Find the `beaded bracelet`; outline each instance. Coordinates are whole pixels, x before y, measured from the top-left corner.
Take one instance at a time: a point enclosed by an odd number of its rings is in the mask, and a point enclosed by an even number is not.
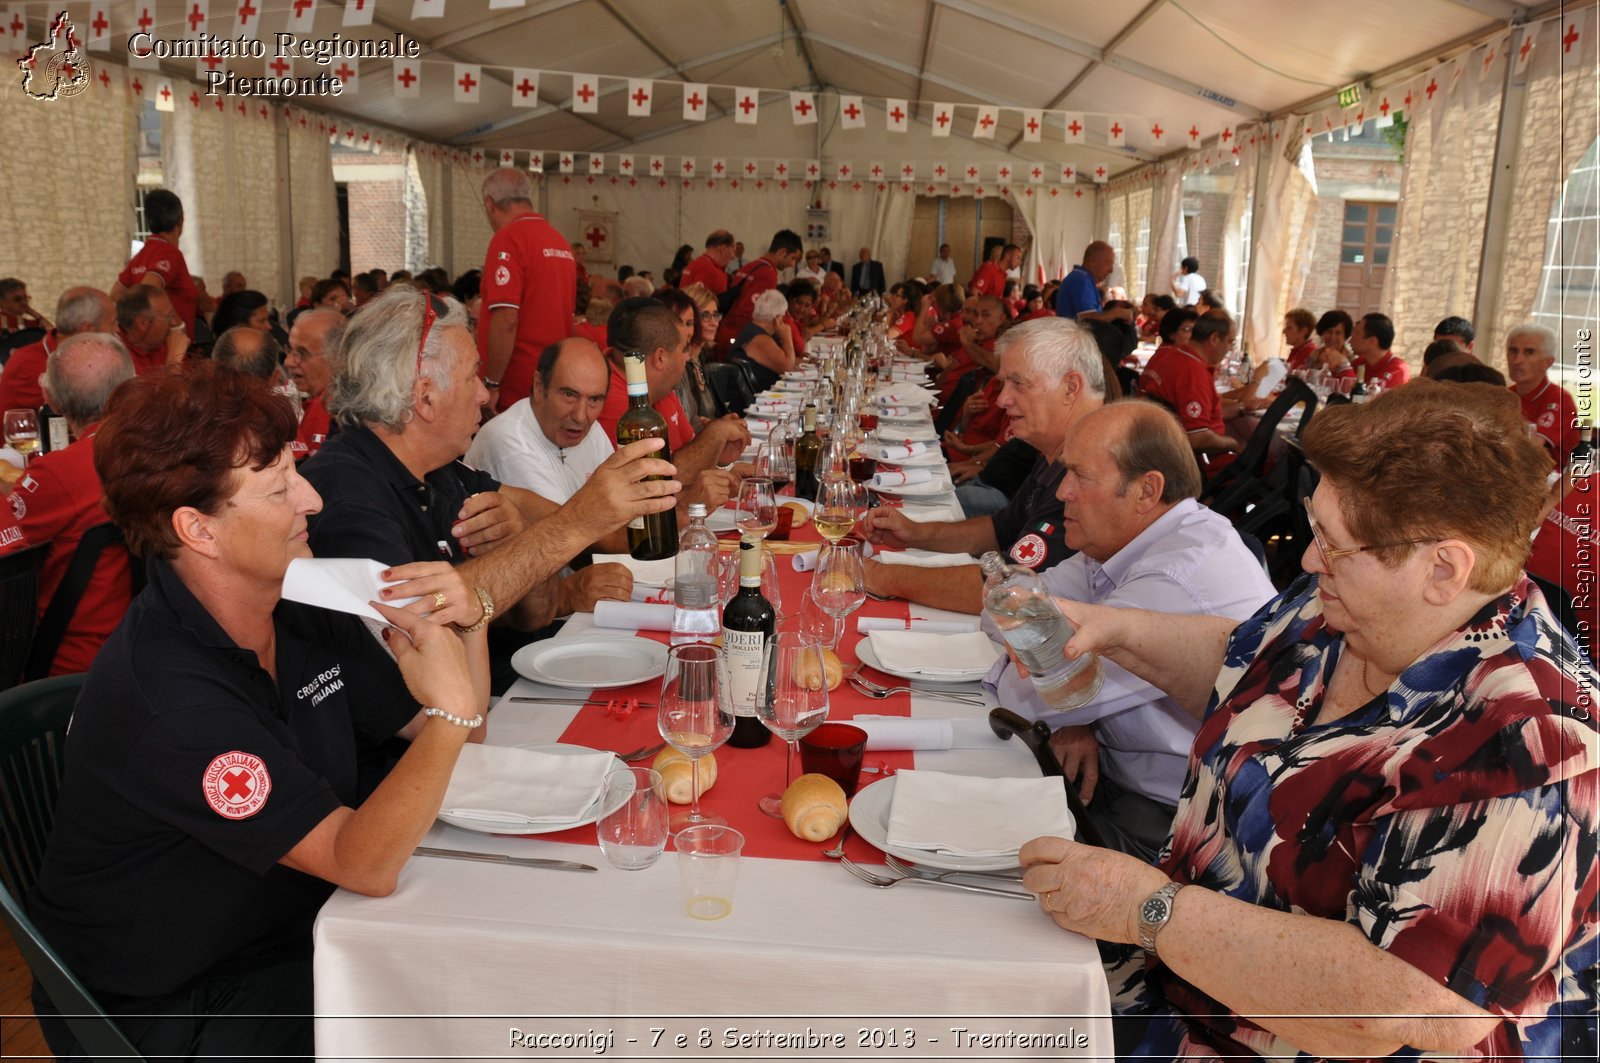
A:
[[[434,717],[443,719],[454,725],[469,729],[475,729],[481,727],[485,722],[483,714],[479,713],[469,720],[437,707],[425,707],[422,714],[426,717]]]

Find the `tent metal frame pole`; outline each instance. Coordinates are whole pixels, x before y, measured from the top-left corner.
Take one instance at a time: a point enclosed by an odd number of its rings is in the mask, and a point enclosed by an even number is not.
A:
[[[1500,278],[1504,261],[1515,181],[1514,163],[1519,153],[1522,128],[1521,120],[1527,93],[1527,70],[1520,79],[1515,74],[1515,64],[1508,56],[1491,173],[1491,181],[1486,209],[1484,231],[1472,317],[1480,336],[1485,336],[1498,311],[1500,298]],[[1519,26],[1519,36],[1535,32],[1537,24]]]

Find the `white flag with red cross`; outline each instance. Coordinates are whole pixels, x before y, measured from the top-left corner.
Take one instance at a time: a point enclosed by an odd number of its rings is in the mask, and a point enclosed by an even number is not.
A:
[[[511,80],[511,99],[514,107],[525,108],[537,107],[539,103],[539,71],[525,68],[513,68]]]
[[[170,79],[152,79],[152,85],[154,89],[153,95],[156,111],[171,112],[175,110],[175,98]]]
[[[503,150],[500,155],[500,163],[502,167],[515,167],[515,155],[514,151],[508,150]]]
[[[599,94],[598,77],[591,74],[573,74],[572,79],[572,89],[571,110],[575,113],[598,113],[598,100]]]
[[[245,38],[259,40],[261,36],[261,14],[260,5],[253,0],[240,0],[236,8],[235,31],[234,35]]]
[[[1042,141],[1043,119],[1042,110],[1023,110],[1023,138],[1025,142],[1038,143]]]
[[[305,35],[311,33],[314,27],[315,13],[315,0],[291,0],[286,28],[288,32],[298,35]]]
[[[691,157],[681,158],[678,169],[679,175],[686,178],[694,177],[696,170],[696,160]]]
[[[1112,146],[1125,146],[1126,138],[1128,127],[1125,119],[1117,116],[1108,116],[1107,123],[1107,143]]]
[[[722,178],[728,176],[729,172],[727,162],[725,158],[712,158],[709,169],[710,176],[714,178]]]
[[[866,117],[861,96],[840,96],[840,118],[842,129],[864,129],[866,125]]]
[[[475,64],[454,64],[454,73],[453,98],[455,103],[478,103],[481,98],[482,67]]]
[[[110,52],[112,48],[111,6],[109,2],[96,2],[91,5],[88,26],[88,45],[92,51]]]
[[[704,121],[706,117],[707,97],[707,85],[703,83],[686,83],[682,86],[683,96],[683,119],[691,121]]]
[[[798,125],[817,124],[817,118],[814,94],[810,92],[790,92],[790,102],[793,124]]]
[[[544,156],[542,151],[532,151],[530,153],[528,169],[530,173],[537,174],[543,174],[544,170]]]
[[[605,158],[604,154],[598,153],[589,154],[588,163],[588,171],[590,175],[603,175],[605,172]]]
[[[359,68],[356,63],[347,58],[341,58],[336,66],[331,68],[329,72],[339,79],[343,87],[343,91],[355,94],[359,92],[360,83]]]
[[[937,137],[950,137],[954,120],[953,105],[944,103],[935,103],[933,107],[933,114],[931,120],[931,135]]]
[[[909,115],[908,101],[903,99],[887,99],[885,103],[886,107],[886,131],[896,133],[904,133],[908,131]]]
[[[558,171],[563,174],[569,174],[573,173],[575,164],[573,154],[564,152],[559,156],[558,163]]]
[[[1066,143],[1084,143],[1084,136],[1085,128],[1082,113],[1065,113],[1064,118],[1064,138]]]
[[[759,89],[742,87],[735,89],[734,116],[736,124],[757,124],[759,115]]]
[[[372,22],[377,0],[345,0],[342,26],[351,27],[369,26]]]
[[[646,79],[628,79],[628,93],[627,114],[631,117],[645,117],[651,115],[653,100],[653,81]]]
[[[420,99],[420,83],[421,63],[409,60],[397,60],[393,65],[393,94],[396,99]],[[515,103],[515,92],[512,99]]]
[[[660,178],[666,176],[666,166],[665,157],[661,156],[653,156],[649,158],[648,171],[649,176]]]
[[[990,105],[981,104],[976,107],[977,112],[972,135],[974,139],[993,139],[998,122],[998,108]]]

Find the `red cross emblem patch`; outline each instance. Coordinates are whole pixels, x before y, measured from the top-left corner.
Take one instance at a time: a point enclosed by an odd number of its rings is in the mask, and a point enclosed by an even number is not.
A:
[[[262,760],[256,756],[239,751],[233,751],[218,756],[211,761],[203,774],[202,785],[205,798],[214,811],[225,818],[236,820],[246,818],[258,812],[264,805],[271,790],[270,776]]]
[[[1185,415],[1192,419],[1202,416],[1203,410],[1201,403],[1197,401],[1192,401],[1185,406]]]
[[[1039,534],[1031,533],[1016,542],[1009,553],[1014,563],[1036,570],[1045,559],[1048,553],[1048,547],[1044,539]]]
[[[1538,423],[1540,427],[1547,428],[1553,427],[1555,423],[1555,413],[1548,410],[1540,416]]]
[[[494,276],[496,284],[503,287],[509,284],[510,278],[510,271],[505,265],[501,265],[496,268]]]

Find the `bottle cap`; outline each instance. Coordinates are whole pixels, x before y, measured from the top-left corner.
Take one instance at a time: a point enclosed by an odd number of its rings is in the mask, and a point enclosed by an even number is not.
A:
[[[623,358],[628,395],[648,395],[648,383],[643,352],[637,351],[624,352]]]
[[[698,517],[703,518],[707,516],[707,512],[705,503],[690,503],[688,515],[691,519]]]

